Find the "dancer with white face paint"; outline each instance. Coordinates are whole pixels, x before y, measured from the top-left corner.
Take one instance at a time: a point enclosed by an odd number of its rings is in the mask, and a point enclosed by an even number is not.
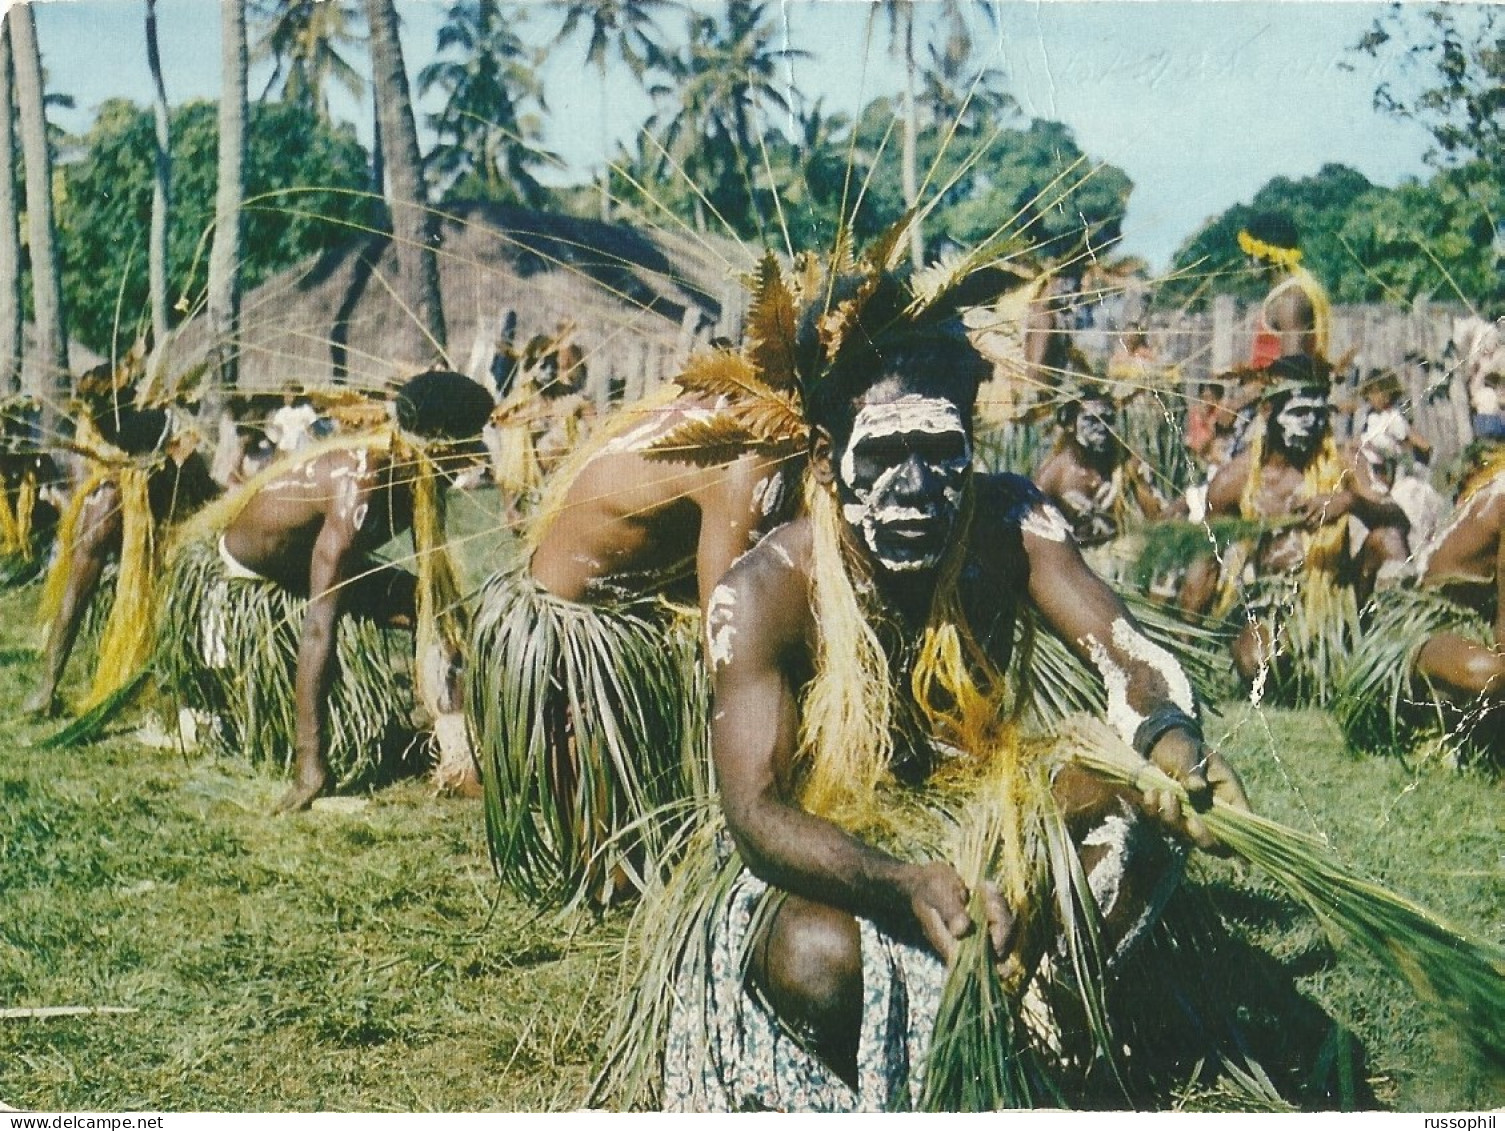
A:
[[[1026,478],[982,475],[971,466],[973,410],[986,365],[965,339],[958,319],[911,331],[846,335],[850,345],[814,384],[805,408],[813,431],[805,514],[772,532],[733,566],[714,593],[710,628],[715,655],[712,742],[722,819],[744,871],[692,931],[708,930],[706,954],[695,946],[674,980],[662,1088],[666,1107],[690,1110],[853,1110],[915,1101],[945,967],[962,937],[983,929],[997,960],[1030,969],[1037,960],[1034,893],[1016,905],[986,881],[977,893],[987,922],[973,924],[967,887],[953,865],[932,857],[906,858],[853,831],[848,822],[884,789],[924,792],[943,763],[972,756],[961,704],[982,704],[978,717],[997,722],[1020,617],[1037,615],[1108,679],[1120,736],[1188,789],[1192,805],[1112,787],[1067,762],[1042,786],[1064,813],[1084,870],[1104,904],[1104,953],[1139,935],[1179,873],[1179,859],[1162,829],[1142,815],[1147,807],[1172,831],[1211,845],[1195,811],[1213,799],[1246,805],[1236,773],[1204,744],[1185,678],[1171,658],[1144,638],[1120,599],[1088,569],[1057,512]]]
[[[1127,560],[1117,559],[1112,550],[1098,551],[1123,535],[1131,522],[1158,519],[1166,509],[1166,498],[1154,487],[1150,468],[1126,449],[1120,437],[1119,413],[1111,398],[1091,390],[1063,406],[1058,418],[1063,434],[1033,477],[1038,487],[1054,502],[1070,522],[1078,545],[1091,552],[1088,561],[1099,575],[1117,581]]]
[[[1221,580],[1227,594],[1242,584],[1247,608],[1237,612],[1243,626],[1233,648],[1234,665],[1248,688],[1274,686],[1287,701],[1326,705],[1330,701],[1341,662],[1358,635],[1358,610],[1367,602],[1382,568],[1406,558],[1406,516],[1357,450],[1340,450],[1331,434],[1327,368],[1308,357],[1281,357],[1269,370],[1274,382],[1266,390],[1255,440],[1216,474],[1208,490],[1208,514],[1267,523],[1270,529],[1239,553],[1224,555],[1244,572]],[[1190,602],[1205,613],[1217,593],[1215,572],[1204,563],[1201,572],[1210,580]],[[1350,552],[1350,518],[1361,522],[1367,531],[1357,554]]]

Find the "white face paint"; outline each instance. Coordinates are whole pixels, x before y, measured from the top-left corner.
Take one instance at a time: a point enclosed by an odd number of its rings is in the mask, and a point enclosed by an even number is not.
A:
[[[1020,526],[1022,532],[1055,543],[1063,543],[1071,533],[1071,526],[1061,511],[1052,504],[1046,503],[1034,507],[1027,513]]]
[[[878,565],[892,574],[934,568],[945,553],[949,536],[958,517],[972,454],[970,438],[959,406],[944,398],[905,393],[896,399],[866,404],[858,412],[837,469],[844,518],[859,533]]]
[[[1105,402],[1089,400],[1081,404],[1075,420],[1074,434],[1077,442],[1084,450],[1095,454],[1107,451],[1112,437],[1110,425],[1113,414],[1111,406]]]
[[[1297,393],[1292,395],[1275,415],[1273,422],[1278,441],[1283,448],[1297,455],[1305,455],[1314,452],[1324,436],[1330,407],[1326,398]]]
[[[725,585],[718,585],[713,591],[707,605],[705,618],[708,652],[713,670],[718,669],[731,661],[733,657],[733,643],[736,633],[736,626],[732,623],[735,615],[736,595],[734,590]]]

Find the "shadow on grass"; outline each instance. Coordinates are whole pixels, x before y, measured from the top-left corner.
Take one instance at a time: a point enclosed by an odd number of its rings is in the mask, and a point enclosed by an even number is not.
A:
[[[1111,1015],[1125,1020],[1119,1035],[1129,1050],[1125,1083],[1135,1106],[1174,1091],[1189,1108],[1221,1110],[1280,1110],[1284,1105],[1304,1110],[1371,1110],[1380,1106],[1368,1083],[1364,1048],[1342,1023],[1299,988],[1296,981],[1334,966],[1336,958],[1317,934],[1287,954],[1274,954],[1269,944],[1243,936],[1288,933],[1306,914],[1291,901],[1215,881],[1182,886],[1151,938],[1127,963],[1108,991]]]

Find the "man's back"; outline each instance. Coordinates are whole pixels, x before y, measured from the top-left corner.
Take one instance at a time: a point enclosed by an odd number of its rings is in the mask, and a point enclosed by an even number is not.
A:
[[[784,504],[788,494],[787,473],[780,473],[780,461],[752,452],[719,464],[692,463],[649,452],[655,441],[686,421],[712,411],[696,400],[666,405],[659,417],[608,442],[573,478],[539,540],[530,565],[534,579],[561,599],[586,602],[623,595],[667,594],[682,599],[695,599],[694,579],[700,577],[699,594],[703,598],[733,560],[747,549]]]
[[[296,462],[254,494],[224,531],[224,547],[242,566],[306,595],[314,547],[327,522],[332,519],[349,529],[349,550],[372,552],[411,525],[411,508],[406,492],[394,492],[389,481],[390,456],[360,445],[324,453],[300,464]]]

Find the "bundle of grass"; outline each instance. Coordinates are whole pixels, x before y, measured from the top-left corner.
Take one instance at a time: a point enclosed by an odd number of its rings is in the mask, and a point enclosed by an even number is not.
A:
[[[1253,813],[1216,803],[1198,816],[1209,831],[1238,858],[1256,867],[1315,916],[1336,948],[1363,951],[1383,969],[1408,984],[1420,999],[1445,1011],[1479,1055],[1497,1067],[1505,1066],[1505,947],[1469,935],[1405,898],[1357,876],[1335,861],[1328,849],[1315,839]],[[1175,789],[1185,801],[1185,791],[1157,768],[1136,757],[1112,732],[1096,723],[1074,724],[1070,741],[1076,762],[1109,779],[1138,788]]]

